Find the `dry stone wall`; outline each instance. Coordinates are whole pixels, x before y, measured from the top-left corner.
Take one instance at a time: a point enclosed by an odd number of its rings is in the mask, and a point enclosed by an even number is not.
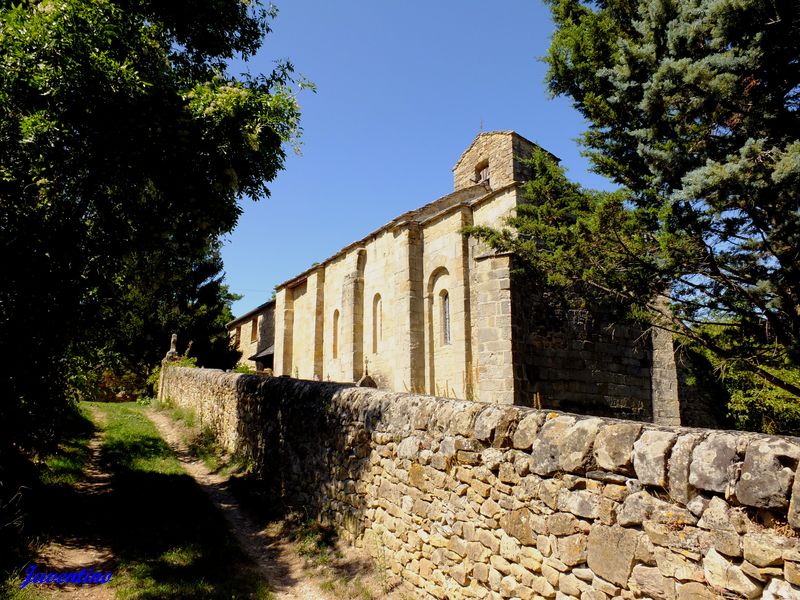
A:
[[[421,598],[555,598],[559,600],[765,598],[800,599],[800,481],[797,477],[800,440],[743,433],[653,426],[641,423],[358,388],[334,384],[171,367],[164,369],[162,398],[194,410],[227,449],[249,456],[281,500],[337,525],[383,564],[416,588]]]

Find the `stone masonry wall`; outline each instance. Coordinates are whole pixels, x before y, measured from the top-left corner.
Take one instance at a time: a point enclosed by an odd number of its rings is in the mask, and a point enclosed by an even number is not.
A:
[[[800,480],[797,476],[800,440],[745,433],[656,426],[632,422],[314,382],[172,367],[164,369],[162,398],[194,410],[227,449],[247,455],[286,504],[300,507],[337,526],[415,588],[420,598],[501,598],[577,600],[633,599],[800,598]]]
[[[610,416],[645,421],[653,421],[653,400],[651,391],[653,355],[649,335],[634,326],[596,322],[586,313],[571,311],[566,314],[550,314],[546,308],[547,303],[528,277],[516,276],[513,281],[512,309],[514,356],[515,404],[576,412],[598,416]]]

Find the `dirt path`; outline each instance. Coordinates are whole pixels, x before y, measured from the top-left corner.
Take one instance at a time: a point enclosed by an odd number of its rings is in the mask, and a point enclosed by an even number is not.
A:
[[[174,450],[187,473],[198,483],[226,518],[232,533],[242,549],[262,573],[278,600],[314,600],[335,599],[320,588],[320,582],[305,571],[305,563],[292,542],[280,538],[280,532],[263,529],[253,522],[240,508],[236,500],[227,488],[227,477],[211,472],[204,463],[190,455],[185,440],[188,430],[163,413],[149,409],[146,414],[157,427],[161,435]]]
[[[252,562],[272,591],[276,600],[333,600],[366,599],[406,600],[416,597],[401,586],[385,592],[386,583],[370,558],[363,550],[341,545],[338,553],[323,565],[302,557],[297,544],[288,539],[283,521],[271,523],[264,529],[242,510],[228,487],[228,477],[210,471],[204,463],[190,454],[185,440],[191,439],[192,431],[162,412],[148,408],[144,413],[153,423],[161,436],[173,450],[186,473],[196,482],[223,515],[234,538],[242,550]],[[64,507],[54,506],[70,524],[40,551],[35,564],[39,571],[75,572],[84,569],[115,573],[119,561],[109,541],[117,530],[114,518],[103,520],[113,503],[107,500],[115,494],[110,474],[103,469],[101,459],[102,431],[99,427],[88,445],[89,452],[84,479],[73,486],[70,504]],[[49,597],[88,600],[110,600],[116,597],[114,588],[106,585],[37,586],[37,592]],[[105,414],[91,407],[93,421],[100,426],[104,423]]]
[[[114,558],[108,541],[95,534],[89,534],[78,537],[60,537],[47,544],[40,552],[36,563],[40,570],[72,572],[90,568],[96,571],[113,571]],[[82,502],[96,504],[98,498],[110,492],[110,474],[101,467],[100,451],[102,444],[102,432],[98,429],[88,445],[89,453],[84,480],[75,485],[75,491]],[[109,600],[115,597],[113,590],[104,585],[88,585],[45,588],[39,590],[58,598]],[[92,522],[87,521],[80,524],[79,531],[90,532],[97,530]],[[93,410],[92,419],[97,423],[102,422],[103,414]]]

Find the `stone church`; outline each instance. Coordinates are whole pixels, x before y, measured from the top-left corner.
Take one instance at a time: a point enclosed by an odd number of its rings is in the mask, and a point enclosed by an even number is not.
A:
[[[568,315],[556,324],[544,318],[529,282],[514,274],[510,256],[489,251],[483,244],[461,233],[463,227],[473,225],[499,226],[525,199],[523,185],[529,175],[523,159],[537,146],[513,131],[481,132],[455,163],[453,192],[400,216],[277,287],[274,305],[274,343],[260,353],[261,360],[273,361],[275,375],[355,383],[367,375],[380,388],[499,403],[540,406],[584,413],[679,423],[678,382],[671,339],[624,325],[595,323],[582,315]],[[259,321],[237,324],[249,329],[249,352],[267,344],[257,344]]]

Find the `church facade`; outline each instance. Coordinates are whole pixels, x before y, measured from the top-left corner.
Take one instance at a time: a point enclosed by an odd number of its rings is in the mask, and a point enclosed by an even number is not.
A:
[[[522,187],[529,175],[524,160],[537,146],[512,131],[480,133],[453,167],[454,192],[406,213],[276,288],[274,323],[274,375],[355,383],[367,375],[381,388],[500,403],[531,405],[665,422],[678,421],[677,383],[670,339],[657,348],[650,337],[626,326],[601,327],[569,318],[556,325],[545,322],[536,306],[536,291],[512,273],[512,257],[495,253],[461,231],[467,225],[499,226],[525,198]]]

